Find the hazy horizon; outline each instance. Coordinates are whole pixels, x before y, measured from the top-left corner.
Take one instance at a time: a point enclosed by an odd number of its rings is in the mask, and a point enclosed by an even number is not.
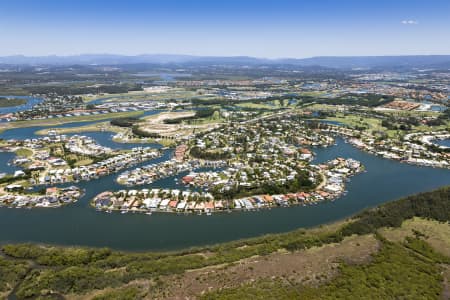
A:
[[[27,58],[36,57],[59,57],[63,58],[67,57],[90,56],[119,56],[128,57],[151,56],[163,56],[198,57],[213,58],[217,57],[232,58],[245,57],[258,59],[265,60],[273,60],[296,59],[300,60],[304,59],[317,58],[323,58],[327,57],[334,58],[351,58],[378,57],[403,57],[426,56],[450,56],[450,50],[448,53],[428,54],[410,54],[382,55],[384,54],[376,55],[315,55],[303,57],[267,57],[247,55],[244,54],[240,55],[198,55],[186,53],[145,53],[131,54],[113,53],[115,52],[107,53],[86,53],[64,54],[33,55],[29,55],[18,53],[19,54],[0,55],[0,57],[23,57]]]

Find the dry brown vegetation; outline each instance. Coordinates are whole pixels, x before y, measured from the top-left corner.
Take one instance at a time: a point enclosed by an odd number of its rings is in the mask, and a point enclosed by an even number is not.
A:
[[[241,260],[231,264],[209,267],[197,270],[190,270],[182,275],[166,277],[162,277],[161,281],[165,283],[164,287],[149,294],[147,298],[152,299],[158,297],[170,299],[190,299],[202,294],[207,291],[215,290],[220,288],[233,287],[260,279],[280,278],[291,283],[300,283],[315,286],[328,280],[337,274],[339,264],[344,261],[350,264],[356,264],[367,263],[373,254],[377,252],[379,245],[373,235],[346,237],[342,242],[294,252],[281,251],[265,256],[257,256]]]

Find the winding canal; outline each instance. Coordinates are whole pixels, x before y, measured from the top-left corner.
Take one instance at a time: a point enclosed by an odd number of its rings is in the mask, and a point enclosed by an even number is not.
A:
[[[8,107],[0,107],[0,115],[18,112],[27,110],[31,109],[34,105],[41,103],[43,100],[42,98],[31,96],[16,96],[4,95],[0,95],[0,97],[5,98],[11,98],[24,99],[28,101],[25,104]]]
[[[435,141],[436,144],[440,146],[450,147],[450,139],[443,139],[445,140],[441,140]]]
[[[311,206],[297,206],[249,212],[216,213],[211,216],[181,215],[170,213],[156,213],[150,216],[142,214],[101,213],[90,207],[89,202],[95,195],[105,190],[116,190],[125,188],[114,182],[118,174],[114,174],[90,181],[76,184],[87,191],[77,203],[56,209],[28,209],[0,208],[0,243],[32,242],[65,245],[104,247],[133,251],[178,249],[187,247],[211,244],[270,233],[283,232],[302,227],[310,227],[343,219],[364,209],[408,195],[433,189],[450,184],[450,171],[446,170],[402,164],[396,161],[381,158],[362,152],[338,138],[336,145],[326,148],[318,148],[314,150],[317,154],[314,162],[318,163],[338,157],[353,158],[360,161],[365,165],[367,172],[353,176],[347,186],[348,193],[334,202],[327,202]],[[42,128],[35,127],[10,130],[0,134],[0,138],[28,138],[33,136],[35,131]],[[101,144],[113,148],[130,147],[111,141],[112,133],[99,132],[95,133],[82,133],[96,139]],[[139,187],[185,188],[177,184],[174,176],[156,182],[148,186]],[[164,150],[164,155],[152,162],[164,161],[172,157],[172,150]],[[75,126],[68,124],[59,127]],[[184,173],[176,177],[182,177]],[[139,164],[144,165],[150,162]]]

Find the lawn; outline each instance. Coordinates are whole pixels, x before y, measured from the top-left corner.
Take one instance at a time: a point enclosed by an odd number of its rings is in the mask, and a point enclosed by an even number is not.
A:
[[[342,114],[337,114],[337,116],[335,117],[329,117],[324,120],[333,121],[335,121],[340,122],[349,126],[356,127],[367,127],[369,131],[370,130],[384,130],[384,129],[381,125],[381,120],[375,118],[371,118],[356,116],[348,116],[350,115],[345,116]]]
[[[7,123],[8,127],[3,129],[21,128],[36,126],[46,126],[61,125],[67,123],[77,122],[81,122],[98,121],[113,118],[130,117],[134,117],[142,115],[144,111],[136,111],[132,112],[122,112],[102,114],[97,115],[65,117],[57,118],[39,120],[35,120],[17,121]]]
[[[83,160],[79,160],[73,165],[77,167],[80,166],[84,166],[89,165],[93,163],[93,160],[91,159],[81,159]]]
[[[259,109],[272,109],[279,108],[263,103],[252,103],[249,102],[245,103],[240,103],[235,105],[238,107],[248,108]]]
[[[30,157],[33,153],[33,151],[29,149],[23,148],[21,148],[15,151],[15,152],[17,156],[28,157]]]

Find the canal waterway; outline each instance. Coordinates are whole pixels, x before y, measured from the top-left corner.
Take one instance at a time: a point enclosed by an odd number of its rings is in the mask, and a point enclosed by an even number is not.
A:
[[[21,168],[13,164],[12,165],[13,160],[16,156],[16,154],[12,152],[0,152],[0,173],[4,173],[11,174],[15,172],[16,170],[20,170]]]
[[[94,121],[86,121],[66,123],[61,125],[39,126],[16,128],[7,130],[0,134],[0,138],[5,139],[19,139],[17,140],[26,139],[36,138],[43,137],[36,134],[37,131],[44,129],[48,129],[69,128],[78,127],[91,125],[97,123],[103,122],[107,122],[112,120],[112,118],[103,119]],[[157,114],[163,112],[163,110],[148,110],[150,111],[145,111],[138,117],[143,117],[152,115]],[[79,133],[86,136],[88,133]]]
[[[439,140],[433,141],[438,145],[443,146],[450,147],[450,139],[445,139],[443,140]]]
[[[14,106],[8,107],[1,107],[0,110],[0,115],[18,112],[27,110],[31,109],[34,105],[41,103],[43,100],[42,98],[31,96],[8,96],[0,95],[0,98],[11,98],[26,99],[27,101],[25,104],[21,105]]]
[[[176,249],[211,244],[272,233],[283,232],[302,227],[310,227],[343,219],[367,208],[408,195],[430,190],[450,184],[450,170],[409,165],[371,155],[361,151],[346,143],[341,138],[337,138],[335,146],[314,149],[317,155],[313,163],[320,163],[338,157],[353,158],[362,162],[368,171],[352,177],[347,185],[348,194],[332,202],[326,202],[311,206],[297,206],[250,212],[215,213],[211,216],[181,215],[170,213],[155,213],[151,215],[127,213],[127,214],[98,212],[89,205],[89,201],[100,192],[107,190],[130,189],[116,183],[117,173],[90,181],[80,182],[75,184],[85,190],[85,194],[77,203],[54,209],[30,209],[0,208],[0,243],[32,242],[50,244],[107,247],[131,251]],[[140,186],[136,188],[185,188],[176,181],[184,174],[157,181],[150,185]],[[99,144],[119,147],[123,144],[111,144],[111,133],[96,133],[92,136],[98,139]],[[139,164],[140,166],[169,159],[174,150],[164,150],[164,155],[152,161]],[[0,137],[9,136],[6,130]],[[23,139],[26,131],[21,131]]]

